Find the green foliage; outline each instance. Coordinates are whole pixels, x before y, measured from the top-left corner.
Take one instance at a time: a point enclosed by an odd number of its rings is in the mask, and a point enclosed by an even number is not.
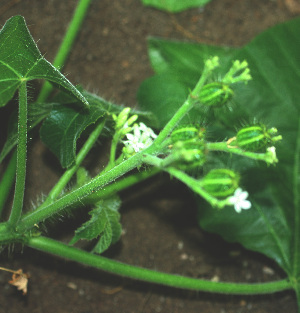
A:
[[[19,87],[22,82],[37,79],[45,79],[52,82],[54,84],[65,89],[87,106],[88,104],[86,100],[76,88],[54,67],[46,60],[43,58],[27,28],[24,18],[20,16],[16,16],[9,19],[0,31],[0,70],[1,74],[0,83],[0,106],[4,106],[13,96],[15,92]]]
[[[91,219],[85,223],[75,231],[75,235],[70,242],[70,246],[74,244],[79,240],[83,239],[90,240],[100,237],[97,243],[92,251],[99,254],[103,252],[112,244],[118,241],[120,237],[121,233],[120,215],[118,211],[121,204],[121,202],[118,196],[115,196],[108,198],[101,201],[96,204],[96,208],[90,211]]]
[[[222,122],[222,133],[231,132],[242,121],[258,120],[276,127],[283,138],[278,146],[277,153],[279,162],[276,168],[269,168],[259,167],[251,161],[231,158],[231,162],[235,164],[235,169],[241,170],[243,178],[243,185],[250,194],[252,209],[240,214],[229,208],[217,211],[202,203],[199,207],[199,222],[204,229],[217,233],[229,241],[239,242],[249,249],[260,252],[275,260],[287,273],[289,277],[297,281],[300,277],[300,161],[299,157],[300,153],[300,100],[298,84],[300,80],[300,61],[299,57],[300,43],[298,32],[300,25],[300,19],[296,19],[265,31],[242,49],[229,49],[154,39],[150,39],[149,46],[149,52],[152,64],[158,74],[151,78],[150,86],[153,86],[153,81],[163,75],[171,74],[178,79],[174,83],[190,89],[195,83],[195,71],[202,71],[198,64],[204,62],[208,55],[219,55],[221,64],[220,73],[224,74],[234,59],[247,60],[250,68],[253,79],[247,86],[240,84],[235,85],[234,115],[231,110],[223,111],[220,115],[216,110],[209,121],[212,126]],[[160,115],[157,104],[144,101],[144,97],[139,97],[140,106]],[[151,94],[159,93],[159,90],[148,89],[147,80],[141,87],[139,94],[147,94],[151,98]],[[177,104],[169,103],[161,99],[161,104],[167,112],[173,112],[177,110]],[[163,117],[159,117],[162,126],[165,122]]]
[[[176,112],[180,106],[185,100],[189,93],[190,89],[194,87],[198,80],[203,70],[204,63],[203,61],[214,55],[222,56],[222,62],[228,65],[231,60],[236,49],[225,47],[210,46],[191,43],[185,43],[177,41],[168,41],[151,37],[148,41],[150,61],[153,68],[157,74],[145,80],[141,85],[138,91],[137,96],[138,101],[141,108],[148,111],[150,110],[157,118],[159,127],[162,128]],[[191,112],[184,120],[185,123],[198,122],[200,116],[204,118],[207,112],[200,109],[194,108]],[[225,74],[228,68],[220,68],[220,74]]]
[[[63,168],[67,168],[74,164],[76,155],[76,141],[84,130],[90,125],[96,123],[96,121],[104,115],[103,111],[99,106],[91,105],[88,111],[84,110],[79,110],[72,106],[63,105],[63,106],[59,105],[53,105],[53,108],[51,112],[45,120],[40,130],[41,139],[58,158]]]
[[[211,1],[212,0],[161,0],[142,0],[143,4],[147,6],[149,6],[169,12],[174,12],[172,13],[179,12],[185,10],[189,8],[204,6],[207,3]]]

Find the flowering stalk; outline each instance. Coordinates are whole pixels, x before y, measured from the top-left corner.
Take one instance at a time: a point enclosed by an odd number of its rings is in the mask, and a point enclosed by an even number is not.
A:
[[[275,147],[269,147],[265,153],[258,153],[246,151],[235,146],[236,147],[229,146],[228,143],[224,142],[208,142],[207,144],[207,148],[211,151],[221,151],[243,156],[247,157],[251,159],[260,160],[265,162],[268,164],[275,164],[279,161],[278,160],[276,156],[276,152]]]

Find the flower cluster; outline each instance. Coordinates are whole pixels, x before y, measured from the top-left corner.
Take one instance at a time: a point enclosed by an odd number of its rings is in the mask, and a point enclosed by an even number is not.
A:
[[[153,142],[153,141],[157,136],[153,131],[152,129],[148,127],[143,123],[138,123],[140,124],[134,124],[132,128],[132,133],[128,133],[126,134],[127,140],[123,141],[124,146],[123,151],[126,156],[130,156],[141,151],[150,146]]]

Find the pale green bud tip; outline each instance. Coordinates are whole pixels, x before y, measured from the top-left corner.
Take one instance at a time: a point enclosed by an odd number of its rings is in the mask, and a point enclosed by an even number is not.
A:
[[[235,60],[232,66],[226,74],[223,79],[223,83],[228,84],[233,84],[239,82],[243,82],[247,83],[248,81],[252,79],[252,78],[250,74],[250,69],[248,68],[248,64],[245,60],[241,62],[239,60]]]
[[[138,115],[132,115],[127,121],[127,125],[130,126],[133,124],[134,124],[134,122],[138,119]]]
[[[267,148],[267,151],[265,155],[265,161],[270,164],[273,164],[278,162],[278,160],[276,154],[276,150],[274,146]]]
[[[116,126],[115,127],[116,129],[120,129],[124,126],[127,121],[129,114],[131,110],[131,108],[127,107],[120,112],[118,116],[114,115],[113,116],[114,121],[116,122]]]
[[[219,57],[217,56],[215,56],[205,61],[205,67],[206,67],[208,71],[212,71],[213,70],[217,67],[219,66]]]

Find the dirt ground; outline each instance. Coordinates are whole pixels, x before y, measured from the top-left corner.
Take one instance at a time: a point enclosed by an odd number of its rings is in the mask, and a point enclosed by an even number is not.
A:
[[[153,74],[147,57],[147,36],[153,36],[239,47],[247,43],[264,29],[299,15],[299,8],[296,1],[286,0],[214,0],[203,8],[189,10],[180,14],[172,15],[142,6],[140,0],[94,0],[74,48],[63,71],[74,84],[79,83],[89,90],[117,103],[136,106],[136,91],[143,80]],[[123,278],[89,268],[28,249],[21,251],[17,247],[13,253],[3,252],[0,257],[0,265],[16,269],[21,268],[31,274],[28,296],[23,296],[6,282],[11,278],[9,274],[0,271],[0,312],[64,313],[68,312],[79,313],[151,313],[155,312],[174,313],[243,313],[247,312],[264,313],[297,312],[295,297],[291,291],[273,295],[252,297],[212,295],[206,293],[178,290]],[[133,188],[122,194],[124,204],[121,211],[124,234],[120,242],[104,255],[120,261],[162,271],[207,279],[218,279],[222,281],[251,282],[269,281],[284,278],[284,273],[271,261],[261,255],[246,251],[238,245],[228,244],[218,237],[201,231],[196,223],[196,207],[188,190],[176,181],[170,181],[166,175],[148,181],[138,188]],[[73,12],[77,1],[71,0],[0,0],[0,26],[10,17],[19,14],[24,16],[39,47],[48,60],[52,61]],[[29,147],[26,204],[48,192],[61,173],[56,161],[38,140],[32,140]],[[50,234],[57,237],[62,236],[68,225],[64,224],[58,228],[51,230]]]

